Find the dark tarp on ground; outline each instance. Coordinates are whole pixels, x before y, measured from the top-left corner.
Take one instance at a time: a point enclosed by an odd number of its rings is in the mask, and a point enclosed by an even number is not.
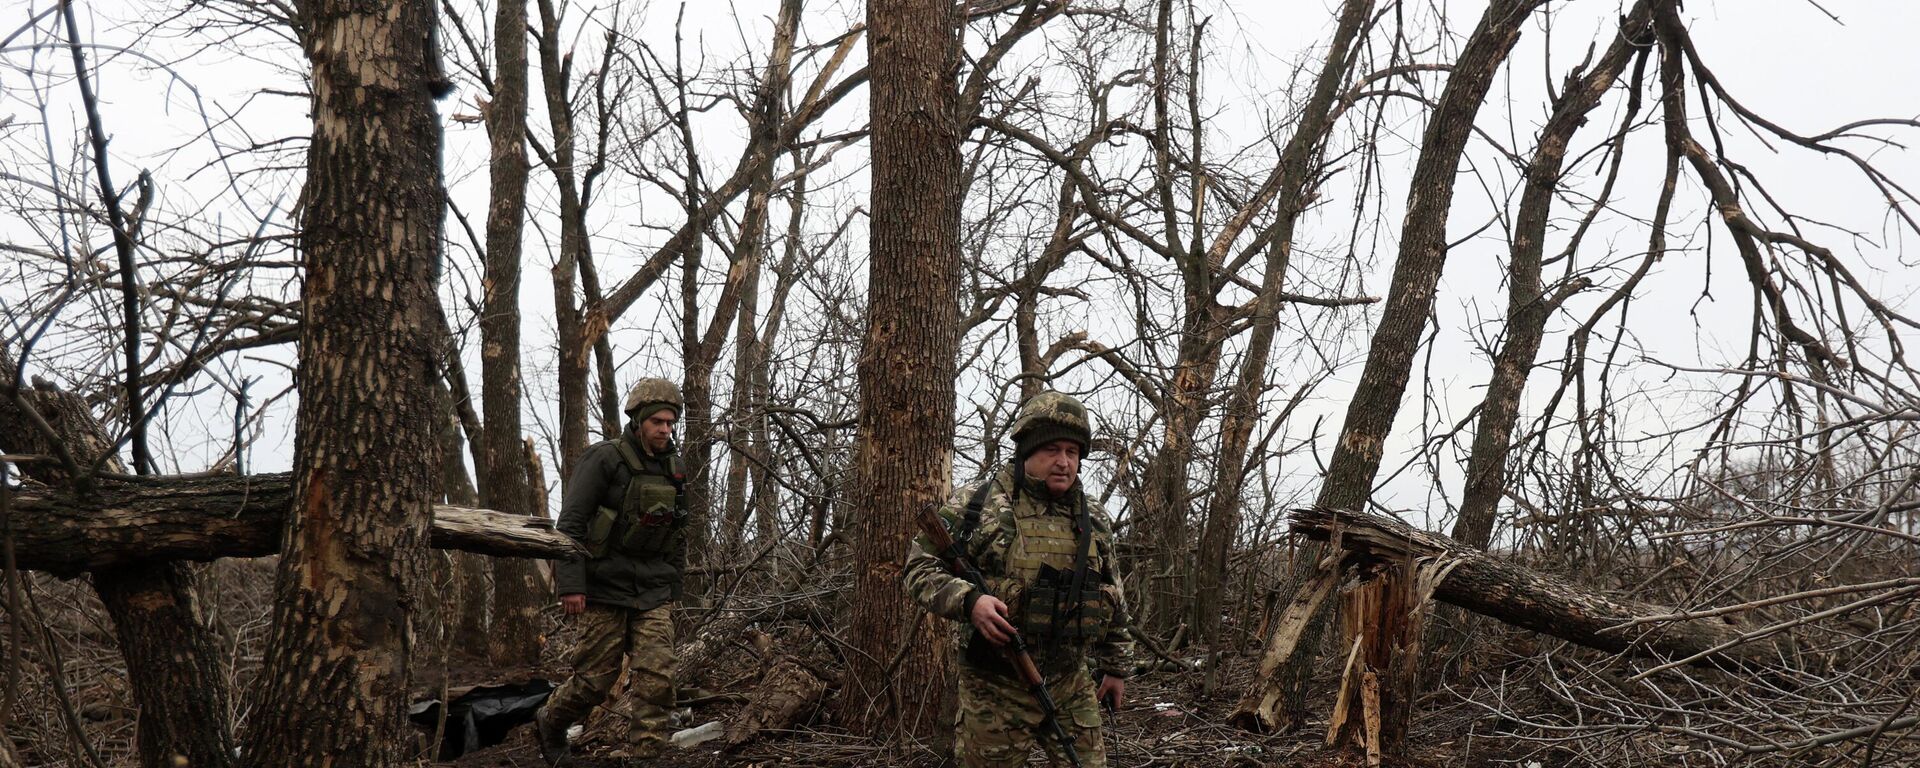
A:
[[[535,710],[553,693],[554,685],[546,680],[535,679],[522,683],[476,686],[454,697],[447,711],[446,725],[437,759],[450,760],[476,750],[501,743],[513,727],[532,722]],[[431,733],[436,726],[440,715],[441,701],[434,699],[414,704],[408,711],[409,721]]]

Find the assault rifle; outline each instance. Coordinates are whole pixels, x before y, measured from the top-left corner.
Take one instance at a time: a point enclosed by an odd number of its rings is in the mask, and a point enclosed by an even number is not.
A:
[[[1074,743],[1059,723],[1056,705],[1047,689],[1044,677],[1033,660],[1021,635],[1015,632],[1008,643],[1000,649],[1039,705],[1042,715],[1040,726],[1042,732],[1056,741],[1072,766],[1081,768],[1081,762],[1074,747]],[[972,584],[983,596],[991,594],[981,573],[972,561],[953,539],[945,524],[935,512],[932,506],[921,508],[916,518],[919,526],[930,542],[937,556],[943,560],[952,574]]]

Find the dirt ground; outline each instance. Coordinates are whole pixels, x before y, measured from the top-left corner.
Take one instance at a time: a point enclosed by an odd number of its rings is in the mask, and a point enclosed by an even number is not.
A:
[[[1263,736],[1247,733],[1223,724],[1235,704],[1236,686],[1224,686],[1225,695],[1209,698],[1173,673],[1149,673],[1130,682],[1128,703],[1106,725],[1109,765],[1119,768],[1153,766],[1346,768],[1366,765],[1362,758],[1324,747],[1324,718],[1288,734]],[[935,768],[943,763],[930,744],[912,743],[890,745],[834,727],[823,711],[801,728],[766,733],[732,752],[714,748],[718,741],[684,750],[674,749],[649,762],[617,756],[618,716],[602,708],[589,719],[586,731],[576,742],[571,764],[580,768],[611,768],[642,765],[681,768],[714,768],[718,766],[853,766]],[[1554,768],[1561,763],[1531,750],[1517,752],[1505,740],[1477,738],[1466,711],[1428,711],[1415,723],[1414,753],[1401,760],[1389,760],[1385,765],[1412,768],[1493,765]],[[516,728],[505,743],[469,754],[447,764],[461,768],[536,768],[541,765],[529,725]],[[716,720],[724,723],[742,706],[736,702],[719,702],[693,708],[685,728]],[[1332,702],[1324,695],[1314,702],[1314,712],[1329,712]],[[1228,678],[1250,675],[1251,669],[1235,668]],[[1045,765],[1044,758],[1036,751],[1030,764]],[[1237,667],[1251,667],[1251,660],[1241,660]]]

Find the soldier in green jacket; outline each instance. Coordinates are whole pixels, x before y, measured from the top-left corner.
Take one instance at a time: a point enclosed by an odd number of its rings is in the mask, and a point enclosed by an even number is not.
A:
[[[668,736],[668,714],[674,703],[672,605],[680,599],[688,514],[684,494],[685,470],[675,450],[671,433],[683,405],[677,386],[665,379],[651,378],[638,381],[623,403],[630,422],[622,437],[593,445],[580,456],[564,498],[557,528],[587,548],[588,557],[560,563],[555,578],[563,612],[582,628],[581,640],[571,659],[575,672],[535,715],[540,752],[549,765],[557,765],[567,754],[566,730],[606,699],[627,664],[631,712],[627,752],[631,757],[656,757]]]
[[[1115,570],[1111,524],[1100,504],[1087,495],[1079,480],[1080,462],[1091,446],[1091,425],[1085,406],[1067,394],[1046,391],[1025,402],[1013,426],[1015,462],[974,485],[958,489],[941,514],[958,543],[980,569],[988,585],[987,595],[949,572],[923,538],[909,555],[903,580],[911,596],[930,613],[959,622],[963,637],[959,662],[959,716],[956,751],[963,767],[978,768],[1025,765],[1032,746],[1041,746],[1055,763],[1066,759],[1056,743],[1037,732],[1043,714],[999,650],[1016,631],[1024,638],[1058,707],[1061,727],[1073,740],[1083,767],[1105,766],[1099,704],[1120,705],[1128,669],[1127,612]],[[1096,688],[1091,671],[1105,675]]]

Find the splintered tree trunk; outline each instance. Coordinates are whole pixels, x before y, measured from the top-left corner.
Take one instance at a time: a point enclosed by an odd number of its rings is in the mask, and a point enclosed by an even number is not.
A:
[[[1335,508],[1362,508],[1366,504],[1432,307],[1447,252],[1446,228],[1456,173],[1477,113],[1499,68],[1518,39],[1527,18],[1545,0],[1497,0],[1490,5],[1463,48],[1431,116],[1411,182],[1400,247],[1383,313],[1329,462],[1316,506]],[[1263,722],[1292,725],[1303,713],[1308,683],[1317,664],[1322,620],[1312,622],[1279,674],[1256,685],[1279,687],[1285,712],[1262,712]],[[1295,562],[1292,581],[1296,590],[1312,581],[1319,547],[1310,545]]]
[[[1438,564],[1438,572],[1421,574],[1420,593],[1500,621],[1605,652],[1656,658],[1677,658],[1692,666],[1750,673],[1776,668],[1790,656],[1791,643],[1784,636],[1767,634],[1719,616],[1690,617],[1684,611],[1611,596],[1503,561],[1437,534],[1421,531],[1384,515],[1307,508],[1291,513],[1293,533],[1325,541],[1338,530],[1347,561],[1367,565],[1414,559]]]
[[[529,167],[526,150],[526,119],[528,95],[527,8],[525,0],[501,0],[495,11],[496,80],[486,122],[490,140],[490,201],[486,228],[485,291],[480,321],[482,381],[483,441],[487,467],[477,468],[486,475],[483,506],[515,514],[530,514],[528,469],[522,452],[520,350],[521,245]],[[536,664],[540,651],[538,609],[552,598],[537,563],[521,559],[504,559],[493,563],[493,620],[487,649],[495,664]]]
[[[317,0],[301,5],[305,51],[312,65],[312,130],[300,241],[304,269],[293,509],[284,530],[274,605],[247,742],[249,764],[267,766],[391,766],[407,760],[405,714],[413,615],[425,559],[438,453],[432,380],[439,306],[434,284],[440,252],[444,196],[439,170],[440,131],[427,82],[435,7],[425,0]]]
[[[1410,556],[1401,556],[1370,570],[1370,578],[1342,593],[1340,616],[1348,646],[1340,692],[1329,724],[1328,743],[1364,752],[1368,765],[1379,766],[1385,757],[1402,755],[1418,690],[1418,661],[1426,611],[1425,594],[1419,587],[1420,575],[1432,576],[1431,566],[1417,567]]]
[[[839,721],[856,732],[883,733],[900,726],[924,735],[946,728],[941,697],[923,694],[948,688],[947,628],[912,604],[901,589],[901,573],[913,530],[912,511],[941,502],[950,480],[959,313],[960,124],[954,78],[959,59],[959,18],[948,0],[873,0],[868,7],[872,142],[870,254],[868,326],[857,371],[860,384],[859,433],[849,497],[852,505],[854,584],[849,597],[847,637],[854,649],[840,699]],[[897,670],[888,667],[905,650]]]
[[[112,620],[128,673],[128,682],[138,711],[136,740],[141,768],[173,768],[178,757],[195,766],[225,767],[232,762],[232,732],[229,717],[230,690],[219,672],[218,649],[196,605],[193,570],[183,563],[135,563],[96,571],[91,582]],[[50,425],[78,462],[88,464],[113,445],[79,397],[43,384],[18,393]],[[49,437],[29,423],[29,417],[4,390],[16,379],[17,367],[8,352],[0,349],[0,453],[52,455]],[[39,462],[20,465],[24,475],[51,487],[69,486],[74,480],[53,464]],[[109,458],[109,466],[119,470],[118,462]]]

